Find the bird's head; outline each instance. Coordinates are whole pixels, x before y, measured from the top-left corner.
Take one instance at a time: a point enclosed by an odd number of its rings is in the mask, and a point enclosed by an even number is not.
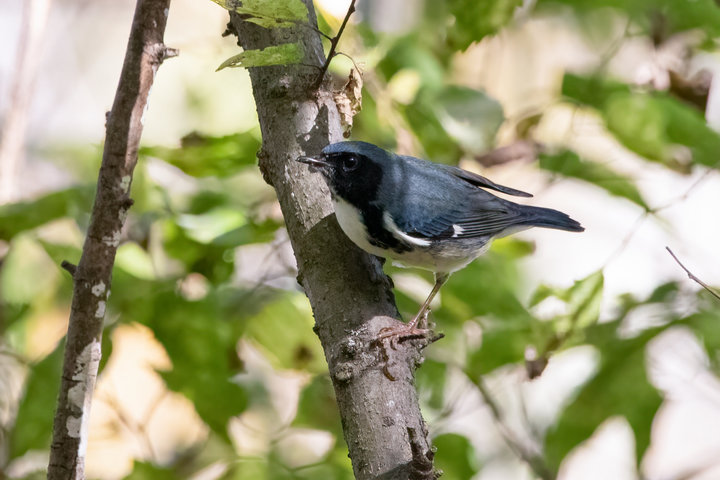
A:
[[[375,145],[366,142],[354,141],[348,141],[331,144],[324,148],[320,154],[314,157],[300,157],[296,160],[316,168],[325,178],[333,194],[341,197],[355,204],[364,199],[372,199],[380,184],[386,170],[391,167],[393,154]]]

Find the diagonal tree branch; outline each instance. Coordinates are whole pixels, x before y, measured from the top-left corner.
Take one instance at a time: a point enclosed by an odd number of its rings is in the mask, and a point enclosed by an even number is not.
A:
[[[349,7],[341,25],[336,35],[330,39],[331,45],[330,49],[316,81],[315,88],[319,87],[324,79],[326,73],[328,69],[329,65],[333,58],[337,55],[336,50],[337,46],[351,15],[355,12],[355,4],[356,0],[351,0]]]
[[[489,409],[501,435],[507,445],[519,459],[526,463],[537,477],[543,480],[554,480],[556,477],[551,471],[540,454],[532,451],[523,443],[506,423],[500,407],[486,385],[483,378],[480,377],[476,379],[471,379],[478,389],[485,402]]]
[[[230,29],[238,35],[240,45],[247,51],[295,41],[301,44],[304,57],[299,64],[249,68],[263,141],[258,157],[260,169],[266,181],[275,188],[298,265],[298,279],[309,298],[316,321],[315,329],[322,343],[332,380],[356,479],[435,479],[427,430],[421,415],[414,383],[414,370],[421,357],[417,341],[404,342],[394,351],[389,367],[395,382],[384,376],[380,350],[371,343],[382,328],[397,325],[398,314],[390,281],[384,274],[378,259],[360,250],[343,234],[334,216],[327,187],[319,174],[309,172],[305,166],[295,161],[298,156],[317,154],[326,144],[343,140],[342,127],[332,91],[323,83],[316,89],[318,69],[326,63],[320,36],[311,28],[295,27],[279,29],[267,29],[245,21],[232,12]],[[311,0],[303,0],[308,9],[310,26],[316,27],[317,23]],[[289,318],[287,328],[295,328]]]
[[[670,248],[666,246],[666,249],[673,258],[678,264],[686,273],[688,276],[688,278],[694,281],[700,285],[717,299],[720,300],[720,295],[709,286],[697,277],[681,262]]]
[[[62,378],[54,424],[48,475],[48,480],[84,479],[84,458],[87,445],[90,407],[101,354],[100,350],[103,322],[110,289],[112,269],[123,225],[129,208],[132,204],[129,193],[143,125],[142,120],[147,104],[148,95],[158,68],[165,58],[177,55],[176,51],[168,48],[162,43],[170,0],[138,0],[121,75],[112,109],[107,119],[106,136],[95,201],[81,258],[77,267],[63,264],[73,275],[74,289],[66,343]]]

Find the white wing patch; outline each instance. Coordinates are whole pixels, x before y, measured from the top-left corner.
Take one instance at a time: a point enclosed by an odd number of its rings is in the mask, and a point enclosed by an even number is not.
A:
[[[454,224],[452,225],[453,229],[453,233],[452,237],[455,238],[462,234],[465,230],[464,228],[458,225]]]
[[[429,246],[431,242],[429,240],[413,237],[401,231],[392,218],[390,214],[386,211],[383,216],[384,225],[386,229],[392,233],[397,239],[402,240],[410,244],[420,246]]]

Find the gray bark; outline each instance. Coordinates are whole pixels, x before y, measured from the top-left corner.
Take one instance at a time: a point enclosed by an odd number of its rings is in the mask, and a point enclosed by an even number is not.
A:
[[[147,98],[157,70],[163,59],[176,53],[165,47],[163,39],[170,0],[138,0],[121,75],[112,109],[107,119],[106,136],[95,201],[81,258],[77,267],[64,261],[63,266],[73,275],[74,287],[65,351],[62,378],[54,424],[48,475],[49,480],[83,479],[91,401],[101,354],[100,347],[106,304],[110,290],[112,268],[128,208],[133,204],[129,195],[142,129],[142,117],[147,105]]]
[[[426,427],[421,415],[414,383],[414,370],[420,359],[421,344],[404,342],[392,353],[389,367],[395,380],[391,380],[383,373],[384,351],[371,343],[380,329],[398,324],[398,313],[394,301],[391,282],[384,274],[379,260],[359,249],[347,239],[336,222],[327,188],[319,174],[309,172],[306,166],[294,161],[298,156],[317,154],[326,144],[343,140],[339,116],[328,81],[315,88],[324,56],[320,36],[310,28],[300,26],[283,29],[266,29],[244,21],[239,15],[231,14],[231,26],[238,35],[240,45],[246,49],[259,49],[283,43],[300,41],[304,47],[305,57],[302,64],[249,68],[263,139],[262,148],[258,155],[260,168],[266,181],[275,187],[298,264],[298,278],[312,305],[316,323],[315,328],[324,349],[356,478],[361,479],[382,478],[387,479],[434,478],[431,450]],[[312,1],[304,0],[308,8],[310,25],[317,27]],[[296,328],[289,322],[287,328]]]

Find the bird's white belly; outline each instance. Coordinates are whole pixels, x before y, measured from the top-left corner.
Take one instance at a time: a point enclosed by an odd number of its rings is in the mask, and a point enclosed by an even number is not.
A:
[[[433,247],[428,240],[415,238],[399,230],[392,219],[388,216],[384,219],[386,228],[398,239],[414,246],[413,250],[400,252],[383,249],[371,244],[368,239],[368,233],[363,221],[359,210],[349,203],[338,197],[333,200],[337,220],[345,234],[357,245],[364,250],[374,255],[392,260],[394,264],[403,267],[414,267],[429,270],[435,272],[450,273],[461,269],[488,249],[490,242],[470,252],[466,249],[459,248],[455,249],[446,247],[441,250]]]

